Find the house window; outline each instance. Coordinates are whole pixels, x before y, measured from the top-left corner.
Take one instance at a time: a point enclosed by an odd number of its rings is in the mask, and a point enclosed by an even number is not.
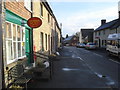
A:
[[[42,31],[41,34],[41,50],[44,51],[44,39]]]
[[[105,30],[103,30],[103,35],[105,35]]]
[[[24,5],[26,8],[27,9],[30,11],[31,11],[31,0],[24,0]]]
[[[17,59],[25,57],[25,28],[24,27],[11,23],[7,22],[5,23],[6,27],[6,54],[7,64],[9,64],[15,61],[15,60],[19,60]]]
[[[43,6],[40,2],[40,15],[43,16]]]
[[[50,23],[50,15],[48,13],[48,23]]]
[[[102,46],[106,46],[106,40],[102,40]]]
[[[95,32],[95,36],[97,36],[97,32]]]
[[[51,16],[51,26],[53,26],[53,20]]]
[[[47,49],[48,44],[47,41],[47,34],[45,34],[45,38],[46,46],[46,51]]]
[[[101,32],[99,30],[99,35],[101,35]]]

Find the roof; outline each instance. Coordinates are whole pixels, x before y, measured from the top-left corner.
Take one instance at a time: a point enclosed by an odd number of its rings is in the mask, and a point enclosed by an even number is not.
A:
[[[112,26],[111,29],[114,29],[120,26],[120,19],[118,19],[116,23],[114,23],[116,24]]]
[[[69,37],[64,39],[63,42],[67,43],[71,42],[71,41],[74,37],[78,37],[74,35],[70,36]]]
[[[118,23],[119,23],[119,19],[115,19],[115,20],[109,22],[102,25],[96,29],[94,30],[97,31],[105,29],[110,28],[110,29],[115,28],[119,26],[120,26]]]
[[[82,29],[81,28],[82,36],[84,39],[85,37],[90,35],[93,34],[94,29]]]
[[[68,38],[64,39],[64,41],[68,41],[72,39],[73,36],[69,36]]]

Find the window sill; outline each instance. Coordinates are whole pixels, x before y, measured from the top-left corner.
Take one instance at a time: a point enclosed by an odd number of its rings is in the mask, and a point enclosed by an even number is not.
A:
[[[25,59],[26,57],[26,55],[12,60],[7,60],[7,65],[11,64],[12,63],[16,62],[20,59]]]

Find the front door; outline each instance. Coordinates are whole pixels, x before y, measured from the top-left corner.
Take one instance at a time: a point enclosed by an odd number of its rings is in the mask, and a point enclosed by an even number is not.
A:
[[[27,29],[25,30],[26,36],[26,43],[25,41],[26,45],[26,55],[28,59],[28,64],[33,63],[34,62],[33,57],[33,50],[32,37],[32,30]]]

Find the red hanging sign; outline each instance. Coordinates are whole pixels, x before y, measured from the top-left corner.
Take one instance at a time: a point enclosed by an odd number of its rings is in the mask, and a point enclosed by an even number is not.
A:
[[[41,26],[42,24],[42,20],[40,18],[36,17],[34,17],[30,18],[27,22],[27,25],[32,28],[37,28]]]

